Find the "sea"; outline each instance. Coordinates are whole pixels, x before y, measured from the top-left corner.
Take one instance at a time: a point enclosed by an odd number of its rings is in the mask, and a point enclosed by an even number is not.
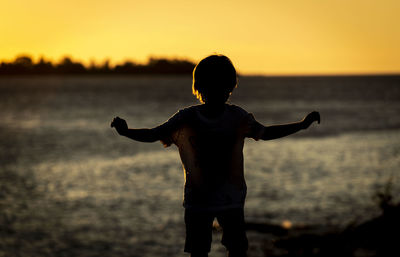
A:
[[[177,148],[173,146],[166,148],[160,143],[140,143],[118,135],[109,125],[115,116],[125,119],[131,128],[156,127],[182,108],[199,103],[192,94],[190,76],[23,76],[21,77],[0,77],[0,256],[188,256],[183,253],[185,234],[182,202],[184,178]],[[351,224],[359,224],[380,214],[379,195],[391,195],[393,202],[400,202],[400,76],[241,77],[229,101],[245,109],[265,126],[298,121],[313,110],[321,113],[321,124],[314,123],[309,129],[284,138],[268,141],[246,139],[244,151],[246,181],[248,189],[244,218],[249,222],[297,227],[310,226],[345,228]],[[219,242],[221,233],[215,232],[211,256],[226,256]]]

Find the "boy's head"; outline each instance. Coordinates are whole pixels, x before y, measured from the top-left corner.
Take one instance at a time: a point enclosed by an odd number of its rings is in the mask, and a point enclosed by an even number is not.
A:
[[[223,55],[210,55],[199,62],[194,69],[193,75],[192,93],[203,103],[217,104],[224,103],[227,101],[230,95],[237,84],[237,76],[235,68],[229,58]]]

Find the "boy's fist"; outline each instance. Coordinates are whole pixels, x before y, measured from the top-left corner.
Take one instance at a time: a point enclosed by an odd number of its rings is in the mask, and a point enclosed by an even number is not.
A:
[[[120,135],[124,135],[127,132],[128,128],[127,124],[125,120],[118,117],[115,117],[111,123],[111,127],[114,127]]]
[[[317,121],[319,125],[320,121],[320,116],[319,112],[314,111],[310,113],[303,119],[302,123],[303,125],[303,129],[307,129],[314,121]]]

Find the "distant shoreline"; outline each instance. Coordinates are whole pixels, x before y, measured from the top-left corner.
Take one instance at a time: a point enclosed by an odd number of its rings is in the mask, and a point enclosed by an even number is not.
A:
[[[178,75],[191,74],[195,66],[194,62],[184,59],[150,58],[146,64],[139,64],[129,60],[111,67],[109,61],[107,61],[100,65],[93,63],[89,66],[86,66],[80,62],[72,60],[70,57],[65,57],[58,63],[53,63],[42,58],[38,62],[34,62],[30,56],[21,56],[16,58],[13,62],[0,62],[0,76],[21,75],[38,75],[42,76],[53,75],[133,75],[140,75],[144,74],[151,75],[165,75],[169,74]]]
[[[123,75],[134,76],[153,75],[157,76],[168,75],[191,75],[196,64],[188,59],[156,58],[149,58],[145,64],[135,62],[130,60],[111,66],[109,59],[100,64],[94,63],[86,65],[69,57],[64,57],[60,62],[56,63],[49,61],[42,57],[35,63],[30,56],[23,55],[16,57],[14,61],[0,61],[0,77],[19,76],[54,76],[87,75],[91,76],[96,75],[119,76]],[[345,78],[354,77],[366,77],[370,78],[377,77],[400,77],[400,71],[396,72],[376,73],[360,73],[314,74],[310,73],[306,74],[242,74],[239,72],[239,77],[260,78],[328,78],[341,77]]]

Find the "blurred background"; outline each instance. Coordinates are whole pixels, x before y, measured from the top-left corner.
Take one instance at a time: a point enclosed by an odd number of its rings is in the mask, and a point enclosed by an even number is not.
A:
[[[144,144],[121,137],[109,127],[113,116],[125,118],[131,127],[153,127],[165,121],[179,109],[197,103],[191,91],[191,73],[195,64],[209,54],[220,53],[229,56],[239,73],[239,83],[230,100],[253,114],[264,125],[297,121],[313,110],[321,112],[321,124],[284,139],[262,142],[247,139],[244,150],[247,187],[246,217],[250,244],[249,256],[389,256],[397,253],[395,237],[388,236],[399,229],[400,189],[400,62],[399,3],[395,1],[279,1],[214,2],[152,1],[143,2],[131,1],[6,1],[0,11],[0,174],[0,256],[187,256],[183,252],[185,233],[183,218],[182,193],[184,180],[178,152],[175,146],[164,149],[160,143]],[[210,256],[226,256],[220,243],[221,233],[216,223]]]

